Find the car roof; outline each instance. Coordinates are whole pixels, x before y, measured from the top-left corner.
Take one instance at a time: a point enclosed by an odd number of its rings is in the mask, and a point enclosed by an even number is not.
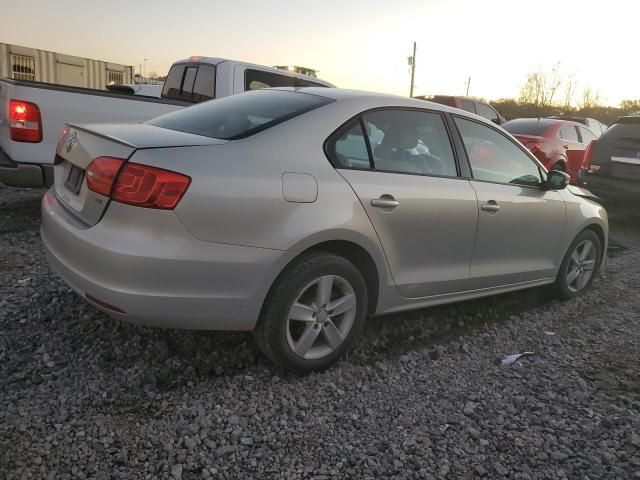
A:
[[[528,117],[524,118],[519,118],[510,120],[507,122],[508,124],[521,123],[537,123],[545,128],[549,128],[553,126],[566,124],[569,125],[580,126],[585,127],[585,125],[574,121],[564,119],[556,118],[529,117]]]
[[[552,116],[547,118],[572,121],[580,123],[588,126],[588,122],[595,122],[602,123],[597,120],[589,117],[585,117],[566,115],[568,116]]]
[[[386,106],[415,107],[415,108],[436,110],[458,114],[464,113],[467,116],[481,119],[487,123],[488,121],[482,117],[460,109],[437,103],[426,100],[381,93],[365,91],[334,88],[312,87],[281,87],[273,90],[280,90],[297,91],[324,97],[340,101],[345,101],[352,100],[371,104],[371,108],[375,108],[376,104],[381,107]]]
[[[442,95],[439,94],[435,95],[426,95],[416,96],[412,98],[420,99],[424,101],[429,101],[429,99],[452,99],[461,100],[488,105],[492,104],[490,101],[477,99],[478,98],[472,98],[461,95]]]

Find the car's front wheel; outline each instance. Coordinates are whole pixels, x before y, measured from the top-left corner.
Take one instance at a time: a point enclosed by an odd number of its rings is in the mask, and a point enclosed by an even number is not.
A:
[[[345,258],[328,252],[310,252],[296,261],[281,274],[272,288],[253,336],[259,347],[272,361],[286,369],[300,372],[325,369],[347,352],[352,346],[365,320],[367,304],[367,293],[366,282],[357,268]]]
[[[555,287],[557,293],[560,298],[565,300],[573,298],[581,293],[588,288],[593,281],[601,262],[602,250],[601,241],[596,233],[589,229],[580,233],[573,242],[569,248],[563,260],[556,280]]]

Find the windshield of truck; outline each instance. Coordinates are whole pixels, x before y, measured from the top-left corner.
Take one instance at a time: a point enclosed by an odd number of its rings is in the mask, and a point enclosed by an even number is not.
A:
[[[278,90],[257,90],[199,104],[161,116],[151,120],[145,123],[158,127],[215,138],[232,140],[249,136],[331,102],[329,98],[299,92]]]

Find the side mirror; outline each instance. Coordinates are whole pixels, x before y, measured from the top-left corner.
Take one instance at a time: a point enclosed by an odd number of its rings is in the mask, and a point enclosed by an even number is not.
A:
[[[570,180],[570,176],[566,173],[561,171],[556,170],[552,170],[548,172],[546,182],[546,187],[551,190],[561,190],[566,188],[569,184]]]

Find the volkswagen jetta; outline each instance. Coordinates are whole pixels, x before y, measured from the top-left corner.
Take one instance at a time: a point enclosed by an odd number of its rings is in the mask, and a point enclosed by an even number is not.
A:
[[[305,88],[255,91],[201,104],[136,125],[69,125],[58,144],[54,184],[43,200],[42,238],[50,264],[69,285],[90,302],[115,318],[158,327],[252,331],[259,347],[277,364],[298,371],[325,368],[350,349],[367,316],[435,305],[548,284],[565,300],[580,294],[590,285],[606,254],[608,228],[606,211],[586,191],[570,186],[564,172],[549,172],[517,141],[498,126],[478,116],[438,104],[387,95],[331,89]]]

